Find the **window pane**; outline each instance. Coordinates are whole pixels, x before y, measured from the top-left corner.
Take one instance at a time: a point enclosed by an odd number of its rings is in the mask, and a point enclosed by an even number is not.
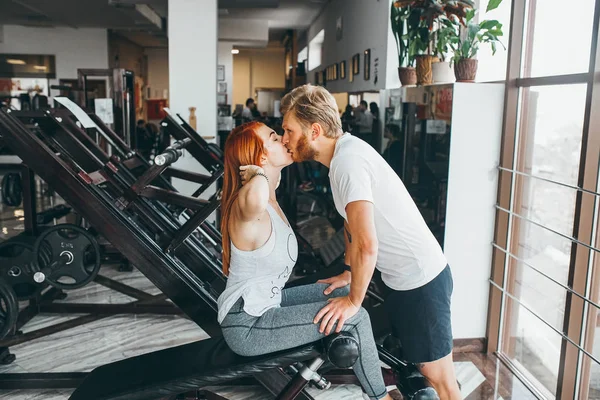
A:
[[[519,170],[549,179],[573,185],[577,184],[585,106],[587,86],[583,84],[571,85],[541,86],[522,89],[521,120],[520,122],[523,148],[519,150],[520,155]]]
[[[535,17],[529,30],[533,29],[533,35],[531,67],[531,73],[526,75],[535,77],[588,72],[589,67],[594,9],[595,0],[571,0],[567,3],[563,0],[538,0],[529,2],[534,8]],[[566,18],[569,9],[576,14],[576,18]],[[568,10],[564,7],[568,3]]]
[[[580,397],[591,400],[600,400],[600,365],[583,353],[581,351],[582,359],[582,390],[584,391]],[[596,308],[592,306],[590,309],[590,313],[595,318],[588,320],[589,331],[587,331],[593,335],[588,339],[593,340],[592,355],[598,360],[600,360],[600,330],[597,323],[598,312]],[[586,350],[589,351],[590,346],[586,346]],[[587,391],[587,397],[585,392],[585,391]]]
[[[476,80],[482,82],[505,80],[506,76],[508,53],[508,44],[510,31],[511,9],[512,0],[503,0],[497,8],[487,13],[483,13],[486,9],[481,9],[480,20],[498,20],[502,25],[503,36],[500,38],[506,49],[498,44],[496,54],[492,55],[492,47],[486,44],[481,46],[477,54],[478,66]]]
[[[583,353],[581,353],[584,365],[584,369],[588,367],[591,371],[590,379],[586,380],[585,384],[581,389],[581,393],[578,398],[580,399],[595,400],[600,400],[600,365],[599,365],[589,357]],[[596,357],[598,357],[597,353],[592,354]]]
[[[509,265],[509,280],[508,291],[534,312],[555,328],[562,331],[566,297],[566,289],[546,277],[535,270],[539,270],[562,284],[567,285],[570,260],[570,241],[558,236],[553,237],[545,230],[528,222],[521,221],[519,229],[521,233],[518,245],[518,250],[513,252],[522,262],[512,259]]]
[[[582,362],[581,367],[581,382],[579,399],[600,400],[600,365],[588,356],[581,352]],[[600,310],[595,306],[587,304],[587,320],[586,327],[583,332],[585,333],[585,344],[584,348],[593,355],[596,360],[600,360]],[[600,254],[596,252],[592,254],[594,258],[592,265],[592,270],[590,292],[590,299],[598,305],[600,296],[600,271],[598,263],[600,262]],[[600,236],[600,232],[596,232],[597,236]]]
[[[507,300],[507,322],[510,327],[507,334],[503,351],[520,370],[549,398],[555,398],[560,358],[561,343],[562,337],[551,329],[526,309],[511,299]]]

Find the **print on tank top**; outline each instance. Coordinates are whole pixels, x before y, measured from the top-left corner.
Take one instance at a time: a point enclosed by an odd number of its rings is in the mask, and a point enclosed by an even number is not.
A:
[[[291,275],[291,271],[289,265],[286,265],[284,270],[278,277],[278,279],[283,279],[283,284],[280,288],[274,281],[270,281],[273,286],[271,290],[272,294],[270,298],[273,298],[279,294],[284,287],[290,275]],[[292,256],[294,252],[294,246],[298,247],[293,233],[289,233],[287,240],[287,247],[288,257],[293,266],[296,261]]]

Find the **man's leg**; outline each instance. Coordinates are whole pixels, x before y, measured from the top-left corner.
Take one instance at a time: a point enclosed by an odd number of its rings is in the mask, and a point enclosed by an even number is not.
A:
[[[441,400],[453,400],[460,399],[460,392],[456,380],[452,358],[453,341],[451,323],[451,295],[453,288],[452,275],[448,265],[438,276],[424,286],[412,290],[404,291],[391,290],[385,302],[392,327],[392,335],[401,341],[404,360],[417,365],[424,376],[428,379],[439,395]]]
[[[452,352],[450,354],[436,361],[418,364],[419,369],[422,373],[436,390],[441,400],[458,400],[462,399],[460,390],[457,381],[453,361]]]

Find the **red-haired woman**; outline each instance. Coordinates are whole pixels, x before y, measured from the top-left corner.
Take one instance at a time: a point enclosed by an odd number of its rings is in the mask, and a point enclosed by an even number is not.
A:
[[[277,202],[275,193],[282,169],[293,162],[291,155],[283,145],[279,136],[270,128],[260,122],[249,122],[233,130],[227,140],[224,153],[225,169],[222,197],[222,219],[221,224],[224,273],[228,276],[227,287],[219,298],[218,320],[221,325],[224,338],[233,351],[244,356],[252,356],[283,350],[316,341],[333,332],[333,326],[327,326],[324,333],[314,321],[316,316],[330,298],[348,296],[348,286],[336,290],[327,296],[323,292],[329,285],[322,283],[283,289],[295,264],[298,252],[297,241],[294,233]],[[335,331],[350,331],[360,343],[360,357],[353,368],[363,387],[366,399],[389,399],[383,380],[368,313],[361,307],[354,305],[359,311]]]

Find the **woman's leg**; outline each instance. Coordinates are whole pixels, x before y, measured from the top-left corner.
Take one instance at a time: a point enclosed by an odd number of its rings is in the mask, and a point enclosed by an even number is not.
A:
[[[335,290],[328,295],[324,295],[324,290],[330,285],[323,283],[312,283],[314,284],[305,285],[284,289],[282,292],[282,298],[281,307],[287,307],[301,304],[305,304],[326,301],[331,298],[347,296],[349,293],[349,285]]]
[[[227,316],[221,325],[224,337],[233,351],[244,356],[253,356],[287,349],[307,344],[326,337],[319,330],[319,325],[312,323],[316,315],[328,302],[322,301],[270,309],[260,317],[253,317],[243,313],[233,313]],[[364,390],[371,399],[380,399],[388,395],[382,377],[379,358],[373,335],[369,316],[365,309],[361,307],[356,315],[347,320],[342,329],[349,332],[359,341],[360,347],[359,357],[353,369]]]

